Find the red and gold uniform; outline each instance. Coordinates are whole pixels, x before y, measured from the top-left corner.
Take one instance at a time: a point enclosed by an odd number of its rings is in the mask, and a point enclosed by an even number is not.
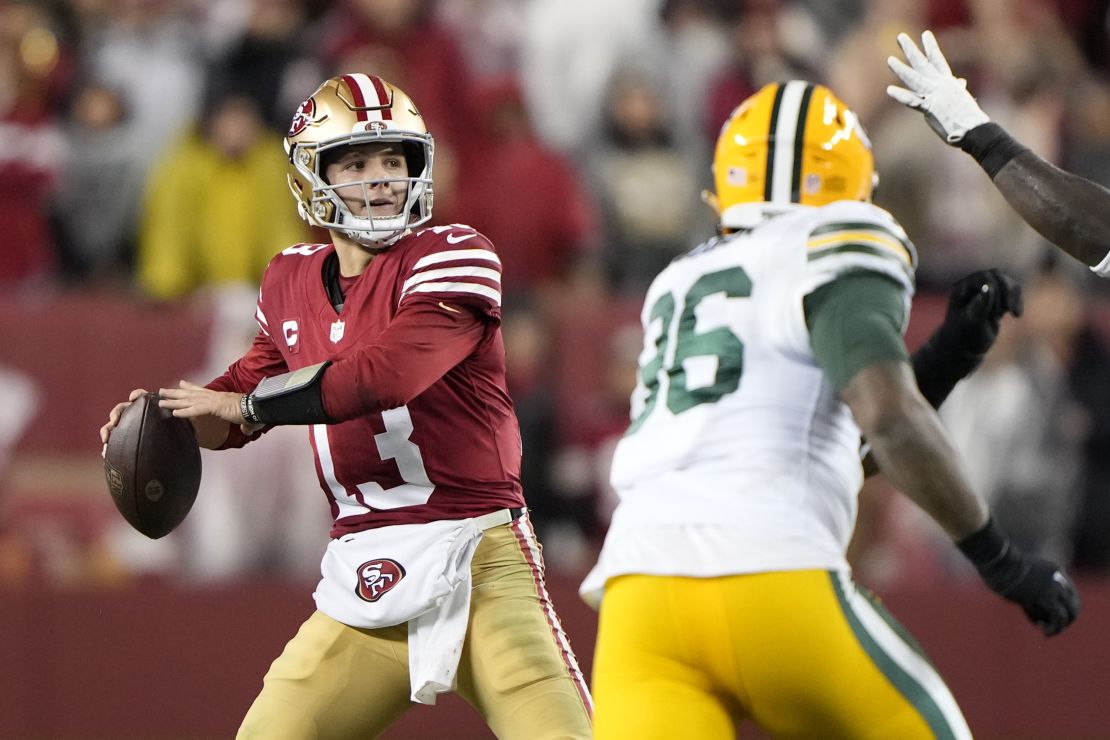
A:
[[[426,228],[403,238],[393,248],[376,256],[345,294],[342,312],[334,310],[321,275],[334,247],[328,244],[303,244],[289,248],[274,258],[264,277],[256,314],[261,329],[250,351],[209,387],[249,393],[261,379],[332,359],[323,387],[325,407],[338,424],[313,426],[311,436],[319,477],[336,521],[333,536],[381,526],[464,518],[524,505],[519,478],[521,447],[516,417],[506,389],[503,345],[500,330],[500,262],[487,238],[465,226]]]
[[[458,668],[457,691],[483,715],[499,738],[590,737],[590,697],[543,583],[542,558],[524,507],[519,477],[521,448],[517,423],[505,383],[504,351],[500,330],[500,262],[489,240],[466,226],[425,228],[408,234],[376,256],[344,293],[341,311],[334,308],[325,274],[336,248],[329,244],[299,244],[274,257],[262,281],[257,314],[260,331],[249,351],[208,387],[248,393],[264,378],[331,360],[321,389],[325,410],[338,423],[313,425],[310,432],[319,478],[335,519],[334,539],[382,527],[467,519],[511,508],[517,517],[485,531],[471,562],[472,590],[466,640]],[[406,625],[373,629],[350,628],[319,611],[312,615],[267,673],[263,689],[244,721],[239,737],[375,737],[410,707]],[[226,447],[249,441],[235,429]]]

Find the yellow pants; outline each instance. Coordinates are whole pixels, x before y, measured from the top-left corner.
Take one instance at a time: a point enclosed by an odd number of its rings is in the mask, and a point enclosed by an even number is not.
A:
[[[857,589],[847,576],[823,571],[799,571],[703,578],[631,575],[608,582],[602,604],[594,667],[595,739],[690,739],[707,740],[736,738],[739,720],[750,717],[774,738],[875,738],[907,740],[922,738],[970,738],[970,732],[950,691],[916,645],[872,597]]]
[[[544,587],[539,551],[527,517],[486,531],[474,555],[470,621],[457,676],[457,692],[481,713],[497,737],[522,740],[590,738],[591,699]],[[406,625],[373,630],[351,628],[316,611],[303,625],[265,675],[263,689],[249,709],[237,737],[261,740],[353,739],[376,738],[411,707]]]

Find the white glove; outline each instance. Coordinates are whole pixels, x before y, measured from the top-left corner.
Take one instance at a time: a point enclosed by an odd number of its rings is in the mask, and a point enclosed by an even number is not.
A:
[[[898,102],[924,113],[931,127],[949,144],[958,144],[968,131],[990,120],[966,88],[966,80],[954,76],[931,31],[926,30],[922,36],[924,55],[906,33],[899,34],[897,40],[909,65],[894,56],[887,57],[888,66],[908,89],[892,85],[887,87],[887,94]]]

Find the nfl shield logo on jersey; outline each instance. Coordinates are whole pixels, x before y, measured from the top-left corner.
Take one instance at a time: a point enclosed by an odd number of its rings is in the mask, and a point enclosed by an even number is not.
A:
[[[383,558],[365,562],[357,568],[357,585],[355,591],[359,598],[367,602],[375,602],[392,589],[405,577],[405,569],[397,561],[387,558]]]
[[[344,337],[345,322],[341,320],[338,320],[331,324],[330,331],[330,341],[333,343],[337,343]]]

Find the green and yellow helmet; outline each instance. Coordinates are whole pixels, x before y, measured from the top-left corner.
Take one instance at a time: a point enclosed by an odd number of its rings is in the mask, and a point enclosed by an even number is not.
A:
[[[799,206],[818,206],[841,200],[869,201],[877,181],[870,141],[856,115],[824,85],[795,80],[767,85],[739,105],[726,120],[717,141],[713,165],[715,193],[707,193],[707,201],[718,211],[722,229],[750,228],[767,215]]]

